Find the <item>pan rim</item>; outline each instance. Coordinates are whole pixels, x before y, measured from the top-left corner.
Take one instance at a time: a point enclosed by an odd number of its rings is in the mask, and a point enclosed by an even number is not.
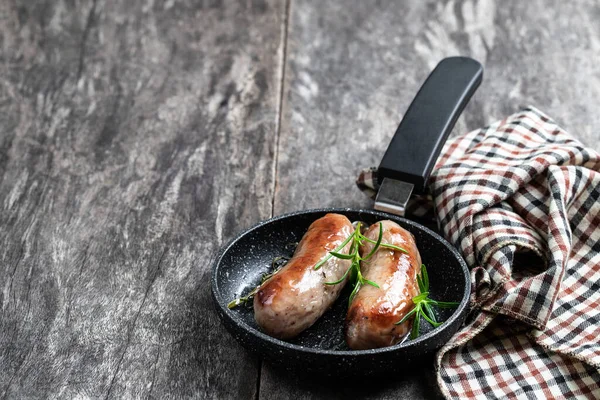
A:
[[[409,219],[392,214],[371,209],[351,208],[315,208],[281,214],[260,222],[244,230],[231,239],[219,250],[211,268],[211,290],[214,304],[220,309],[220,318],[227,318],[250,334],[272,345],[304,353],[341,357],[350,356],[370,356],[389,353],[399,350],[406,349],[427,341],[441,334],[459,318],[461,318],[468,305],[471,291],[470,284],[470,273],[467,265],[457,249],[452,246],[446,239],[430,229]],[[332,350],[312,348],[291,343],[272,337],[249,325],[232,310],[227,307],[228,302],[221,293],[217,281],[217,275],[222,259],[231,247],[241,238],[262,227],[273,222],[287,218],[304,214],[324,213],[325,212],[344,213],[342,212],[366,213],[382,217],[395,219],[421,230],[435,238],[453,254],[462,268],[466,284],[463,296],[454,313],[439,327],[413,340],[404,341],[396,345],[380,348],[364,350]]]

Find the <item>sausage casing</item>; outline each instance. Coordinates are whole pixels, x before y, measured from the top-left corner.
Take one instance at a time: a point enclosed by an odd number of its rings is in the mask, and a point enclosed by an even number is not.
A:
[[[313,269],[315,265],[326,256],[328,252],[337,248],[353,233],[352,223],[343,215],[330,213],[312,223],[297,247],[293,256],[283,268],[261,286],[254,297],[254,311],[255,319],[263,331],[271,336],[282,339],[293,338],[316,322],[335,301],[348,280],[336,285],[326,285],[325,282],[333,282],[341,279],[350,265],[350,261],[332,257],[317,270]],[[347,254],[350,242],[340,251]]]
[[[406,249],[408,253],[381,247],[368,260],[361,262],[361,272],[364,277],[378,284],[379,288],[367,284],[361,287],[350,305],[346,320],[346,341],[349,347],[356,350],[377,348],[390,346],[399,342],[405,338],[411,327],[412,318],[399,325],[394,324],[399,321],[415,306],[412,299],[420,293],[416,279],[421,267],[421,258],[412,234],[401,227],[393,221],[381,221],[383,234],[382,243],[392,244]],[[370,226],[365,233],[365,237],[377,241],[379,234],[379,222]],[[375,245],[366,241],[360,250],[363,257],[369,254]]]

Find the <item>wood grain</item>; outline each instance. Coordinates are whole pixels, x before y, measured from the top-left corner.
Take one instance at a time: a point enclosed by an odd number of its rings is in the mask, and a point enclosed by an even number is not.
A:
[[[308,207],[369,205],[362,194],[355,189],[354,180],[360,168],[377,165],[402,116],[426,76],[442,58],[455,55],[471,56],[480,61],[485,67],[483,83],[456,125],[454,135],[477,129],[517,111],[523,106],[531,104],[552,116],[571,133],[588,145],[600,149],[598,134],[600,116],[595,106],[600,95],[600,71],[593,66],[600,55],[600,4],[591,1],[568,4],[559,0],[498,3],[490,0],[381,2],[373,1],[337,1],[319,2],[293,0],[291,5],[287,63],[285,77],[275,213]]]
[[[2,42],[0,82],[0,307],[0,398],[255,398],[259,360],[250,358],[225,332],[213,311],[209,283],[211,256],[221,244],[239,230],[271,215],[275,149],[282,64],[284,7],[277,1],[222,2],[214,1],[95,1],[2,2],[0,33]]]
[[[292,0],[289,26],[274,213],[326,206],[371,207],[372,203],[355,188],[354,181],[360,169],[378,164],[404,112],[427,75],[443,57],[456,55],[471,56],[485,65],[484,81],[457,124],[454,135],[485,126],[530,104],[549,114],[583,142],[599,150],[600,115],[595,108],[600,94],[600,71],[592,65],[600,58],[600,26],[596,23],[600,14],[598,3],[590,1],[571,4],[559,1],[495,2],[491,0],[386,2],[361,0],[316,2],[305,0]],[[441,396],[435,387],[432,368],[419,369],[376,387],[369,384],[351,383],[347,389],[339,385],[288,378],[264,364],[261,378],[260,399],[341,398],[354,395],[370,398],[435,398]]]

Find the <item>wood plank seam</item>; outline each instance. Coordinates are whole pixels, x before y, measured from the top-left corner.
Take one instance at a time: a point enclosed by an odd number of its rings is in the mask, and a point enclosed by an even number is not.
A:
[[[271,217],[274,216],[276,193],[278,180],[277,179],[279,155],[281,130],[282,115],[283,103],[285,88],[284,88],[286,76],[289,26],[291,7],[291,0],[286,0],[284,16],[284,27],[282,31],[282,44],[283,48],[281,58],[280,87],[279,100],[277,113],[276,142],[273,167],[273,181]]]

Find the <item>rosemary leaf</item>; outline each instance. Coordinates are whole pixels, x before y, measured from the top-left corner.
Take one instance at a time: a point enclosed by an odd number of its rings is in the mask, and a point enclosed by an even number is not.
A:
[[[367,256],[362,259],[364,260],[368,260],[378,249],[381,244],[383,234],[382,227],[382,223],[379,223],[379,232],[378,239],[375,244],[375,245],[371,251]]]
[[[339,253],[346,245],[350,240],[352,240],[355,235],[353,235],[355,234],[351,235],[341,243],[338,247],[333,250],[333,252],[329,252],[325,257],[314,266],[314,269],[317,270],[328,260],[334,255],[331,253]]]
[[[421,271],[422,279],[425,289],[424,291],[429,291],[429,279],[426,267],[423,263],[421,266]]]
[[[344,259],[354,259],[356,256],[356,254],[344,254],[331,251],[333,252],[330,252],[331,255],[337,258]]]
[[[356,282],[352,292],[351,293],[349,299],[349,307],[359,290],[362,285],[360,281],[359,281],[357,282]]]
[[[335,285],[340,283],[344,281],[352,268],[352,266],[348,268],[344,274],[339,280],[332,282],[325,282],[325,285]]]
[[[387,248],[405,253],[405,254],[409,254],[409,252],[405,249],[401,247],[390,244],[383,243],[382,245],[381,243],[381,247]]]
[[[413,313],[415,317],[411,331],[410,338],[415,339],[419,334],[421,321],[421,317],[435,328],[440,326],[443,322],[437,321],[433,307],[434,306],[441,308],[455,308],[460,303],[454,302],[447,302],[437,301],[429,298],[429,278],[426,267],[422,263],[420,275],[419,273],[416,278],[420,293],[419,295],[413,297],[412,300],[415,305],[413,309],[404,316],[396,325],[400,324],[406,321]]]
[[[456,307],[461,303],[457,302],[445,302],[433,300],[430,299],[429,302],[439,308],[454,308]]]
[[[376,283],[373,281],[367,279],[363,279],[363,282],[372,286],[377,287],[375,288],[380,288],[380,286]]]
[[[420,317],[421,313],[420,306],[416,306],[420,309],[418,309],[414,320],[412,330],[411,328],[411,333],[410,338],[413,339],[417,338],[419,334],[420,326]]]
[[[414,307],[411,311],[406,314],[401,320],[395,323],[395,325],[399,325],[403,323],[407,320],[414,314],[417,312],[418,307]]]

